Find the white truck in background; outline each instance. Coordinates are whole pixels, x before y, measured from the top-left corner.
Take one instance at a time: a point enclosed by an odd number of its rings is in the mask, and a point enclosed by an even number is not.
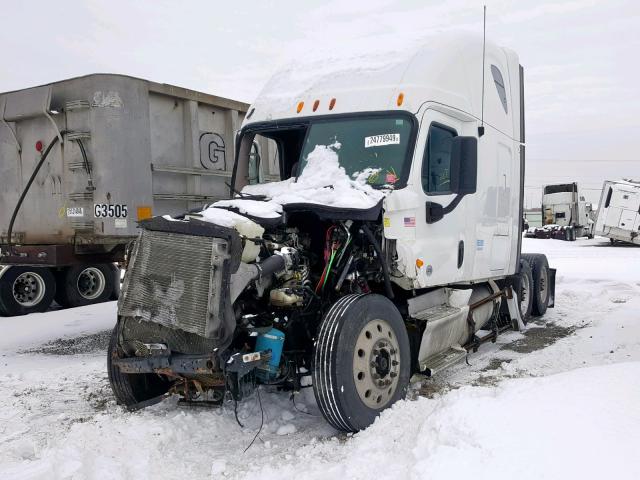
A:
[[[542,214],[542,227],[536,228],[528,232],[528,236],[539,238],[554,238],[572,241],[579,237],[593,238],[594,233],[595,215],[592,204],[586,201],[577,183],[571,183],[546,185],[543,189],[541,210]]]
[[[640,245],[640,182],[628,180],[612,181],[608,180],[604,182],[595,228],[595,234],[609,239],[611,243],[618,241]]]
[[[368,427],[382,410],[405,397],[412,373],[436,374],[506,329],[521,328],[531,315],[542,316],[554,303],[554,271],[543,254],[521,254],[525,156],[524,133],[524,75],[516,53],[478,38],[439,38],[414,50],[407,48],[380,67],[338,63],[339,71],[321,74],[316,70],[309,82],[301,82],[297,70],[286,69],[269,83],[248,111],[239,134],[228,200],[216,202],[201,212],[178,218],[156,217],[140,222],[141,232],[130,255],[108,355],[108,376],[118,403],[139,409],[177,392],[184,402],[222,403],[229,394],[237,403],[262,383],[297,392],[310,378],[321,413],[335,429],[354,432]],[[255,145],[276,144],[275,161]]]

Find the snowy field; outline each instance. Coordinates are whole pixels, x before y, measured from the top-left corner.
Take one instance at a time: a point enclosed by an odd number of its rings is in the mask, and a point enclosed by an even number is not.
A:
[[[284,479],[457,478],[503,479],[640,478],[640,462],[636,456],[640,448],[640,248],[611,246],[603,239],[569,241],[524,239],[524,251],[547,253],[552,267],[558,268],[556,307],[522,333],[509,332],[469,357],[469,365],[462,363],[433,379],[419,379],[413,384],[412,399],[400,403],[384,413],[369,429],[351,437],[336,432],[325,423],[315,406],[310,388],[291,400],[287,394],[261,389],[260,396],[248,399],[239,410],[242,429],[236,422],[230,405],[218,410],[180,408],[172,400],[132,414],[116,406],[107,381],[105,347],[117,311],[114,303],[0,320],[0,479],[123,479],[180,478]],[[256,442],[245,452],[257,431],[261,420],[259,399],[264,409],[264,426]]]

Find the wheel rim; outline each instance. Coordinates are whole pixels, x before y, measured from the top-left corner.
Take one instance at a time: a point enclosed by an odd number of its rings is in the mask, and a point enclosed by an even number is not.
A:
[[[522,316],[525,316],[527,313],[530,296],[530,286],[529,277],[526,275],[521,275],[520,302],[520,311]]]
[[[32,307],[38,305],[42,300],[45,294],[46,288],[44,280],[40,275],[34,272],[24,272],[15,279],[12,287],[13,297],[17,303],[24,307]]]
[[[103,292],[105,288],[105,277],[101,270],[95,267],[88,267],[81,272],[78,276],[77,283],[77,289],[79,294],[85,299],[92,300],[100,296]]]
[[[539,287],[539,298],[541,303],[545,303],[547,299],[548,272],[546,268],[542,267],[540,272]]]
[[[357,392],[362,402],[367,406],[374,409],[380,409],[387,405],[393,396],[398,386],[400,370],[400,355],[398,341],[391,327],[385,320],[375,319],[366,324],[359,334],[355,344],[353,360],[353,376]]]

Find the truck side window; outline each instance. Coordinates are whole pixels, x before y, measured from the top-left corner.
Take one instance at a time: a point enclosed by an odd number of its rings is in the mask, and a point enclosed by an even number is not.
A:
[[[503,77],[499,69],[495,65],[491,65],[491,70],[495,85],[503,108],[506,114],[508,113],[507,100],[505,84]]]
[[[260,183],[260,174],[261,162],[260,147],[258,143],[254,141],[251,148],[249,155],[248,180],[248,184],[252,185]]]
[[[423,159],[422,172],[422,184],[424,192],[430,194],[446,194],[451,192],[450,183],[450,168],[452,139],[458,134],[453,130],[437,124],[430,124],[425,152]]]

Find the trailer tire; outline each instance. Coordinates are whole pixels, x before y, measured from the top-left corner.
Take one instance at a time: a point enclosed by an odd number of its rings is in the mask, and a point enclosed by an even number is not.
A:
[[[113,268],[114,282],[113,290],[108,300],[118,300],[121,292],[121,272],[120,268],[118,264],[111,264],[112,268]]]
[[[58,286],[56,298],[56,302],[65,307],[75,307],[99,303],[109,300],[114,290],[115,277],[112,264],[83,264],[69,267],[61,272],[58,277]]]
[[[406,396],[411,370],[411,359],[409,339],[401,314],[389,298],[376,294],[348,295],[338,300],[325,315],[320,325],[314,348],[313,377],[313,388],[318,405],[325,419],[336,429],[348,432],[356,432],[371,425],[380,412]]]
[[[541,316],[545,314],[549,303],[549,281],[550,275],[548,262],[545,254],[522,254],[522,257],[530,264],[533,278],[533,295],[532,316]]]
[[[524,324],[528,323],[531,316],[533,305],[533,280],[532,271],[528,261],[521,257],[520,264],[520,268],[517,274],[510,278],[510,286],[515,290],[518,299],[521,316]]]
[[[121,372],[120,369],[113,364],[113,359],[124,357],[124,354],[118,344],[118,324],[114,329],[111,335],[107,355],[107,364],[108,378],[117,403],[127,407],[131,407],[139,403],[162,395],[168,391],[170,385],[169,381],[156,374],[126,374]]]
[[[46,311],[52,303],[56,290],[55,277],[49,268],[41,267],[11,266],[0,279],[0,314],[6,316],[15,316]]]

